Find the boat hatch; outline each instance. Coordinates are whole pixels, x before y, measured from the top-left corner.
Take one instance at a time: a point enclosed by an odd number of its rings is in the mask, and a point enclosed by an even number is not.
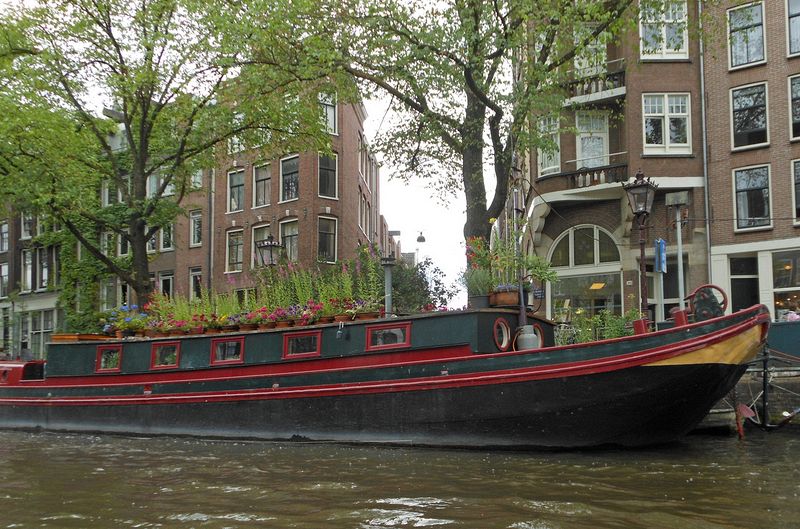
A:
[[[39,360],[22,363],[0,363],[0,385],[12,385],[27,380],[44,380],[44,361]]]

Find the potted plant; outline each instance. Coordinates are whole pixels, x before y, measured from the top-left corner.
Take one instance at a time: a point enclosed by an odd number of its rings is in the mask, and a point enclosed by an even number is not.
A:
[[[487,308],[489,305],[489,296],[493,291],[496,285],[496,281],[490,269],[478,267],[469,267],[462,273],[461,280],[462,284],[466,287],[468,294],[468,306],[471,308]]]
[[[526,253],[517,249],[517,242],[521,237],[521,231],[508,234],[505,238],[498,238],[490,251],[490,260],[494,276],[497,281],[490,303],[494,305],[519,305],[519,281],[523,281],[523,287],[527,286],[532,279],[542,284],[548,281],[554,281],[558,278],[556,272],[550,267],[550,263],[538,255]]]

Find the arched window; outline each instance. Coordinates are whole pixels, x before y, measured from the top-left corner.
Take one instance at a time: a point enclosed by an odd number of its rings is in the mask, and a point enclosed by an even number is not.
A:
[[[598,226],[590,225],[583,225],[568,229],[554,242],[550,255],[551,266],[558,272],[559,280],[549,285],[548,300],[548,316],[557,321],[569,321],[576,313],[583,313],[591,316],[602,310],[608,310],[616,314],[622,314],[622,288],[620,254],[616,242],[608,232]]]

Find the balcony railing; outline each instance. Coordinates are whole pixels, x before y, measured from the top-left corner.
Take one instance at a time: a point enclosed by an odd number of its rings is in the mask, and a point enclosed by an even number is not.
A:
[[[582,168],[572,172],[561,173],[560,176],[566,180],[568,189],[582,188],[601,184],[626,182],[628,179],[628,163],[621,163],[589,168]]]
[[[567,99],[585,96],[598,95],[616,89],[621,88],[625,86],[625,64],[624,59],[617,59],[605,63],[605,71],[592,72],[588,70],[578,71],[574,71],[576,77],[577,78],[567,83]]]

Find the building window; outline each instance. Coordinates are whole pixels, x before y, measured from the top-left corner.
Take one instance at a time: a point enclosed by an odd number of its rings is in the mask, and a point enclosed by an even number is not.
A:
[[[174,273],[171,270],[167,272],[159,272],[158,276],[159,280],[159,290],[163,295],[171,298],[173,295]]]
[[[245,147],[244,138],[239,134],[233,134],[228,140],[228,154],[234,154],[243,151]],[[244,122],[244,115],[240,113],[236,113],[232,116],[231,129],[236,130],[243,128]]]
[[[598,167],[608,165],[608,117],[606,113],[588,112],[577,112],[576,121],[578,131],[577,144],[577,169]]]
[[[244,336],[237,338],[229,338],[215,339],[211,341],[211,365],[238,363],[243,363],[244,345]]]
[[[161,244],[160,249],[163,251],[172,250],[174,249],[173,230],[173,224],[168,224],[163,227],[160,232],[161,234]]]
[[[9,294],[9,267],[8,263],[0,263],[0,298],[6,298]]]
[[[728,11],[729,43],[730,54],[729,59],[731,68],[735,68],[765,61],[763,14],[763,3],[757,3],[735,8]]]
[[[48,247],[37,247],[35,251],[36,253],[36,268],[35,272],[36,290],[46,290],[48,286],[50,265],[50,253]]]
[[[280,201],[286,201],[293,200],[299,198],[299,157],[294,157],[281,160],[281,194]]]
[[[734,170],[734,176],[736,211],[736,229],[744,229],[766,227],[771,226],[770,210],[769,173],[769,165],[764,165]]]
[[[337,157],[335,154],[332,156],[319,155],[319,173],[318,177],[319,181],[319,196],[327,198],[337,198]]]
[[[560,126],[558,117],[549,116],[541,118],[539,123],[541,138],[551,144],[544,148],[537,149],[537,153],[539,176],[560,172],[560,141],[559,128]]]
[[[8,251],[9,247],[9,225],[7,221],[0,222],[0,252],[4,252]]]
[[[662,5],[647,7],[642,10],[640,22],[640,38],[641,58],[646,59],[683,59],[688,58],[687,8],[686,1],[668,1]]]
[[[115,278],[108,278],[100,282],[100,310],[102,311],[111,310],[118,306],[117,301],[117,282]]]
[[[20,239],[29,239],[32,237],[34,225],[34,219],[33,215],[23,213],[21,216],[21,232]]]
[[[280,223],[280,229],[281,243],[283,244],[286,257],[289,261],[298,261],[298,249],[299,226],[297,220],[293,220]]]
[[[335,94],[320,94],[319,99],[321,107],[323,119],[323,122],[327,132],[331,134],[338,134],[337,119],[337,111],[336,98]]]
[[[228,173],[228,212],[242,211],[244,204],[244,169],[240,170],[234,171]]]
[[[227,232],[227,247],[226,268],[226,272],[238,272],[242,271],[243,259],[243,230],[236,231],[231,231]]]
[[[146,249],[147,253],[154,253],[157,251],[158,241],[158,230],[146,241]],[[146,227],[145,229],[145,233],[150,229]]]
[[[792,139],[800,139],[800,76],[789,78],[790,108],[791,130],[790,134]]]
[[[788,0],[788,35],[789,55],[792,55],[800,53],[800,0]]]
[[[180,353],[180,342],[162,342],[152,344],[151,355],[151,369],[173,368],[178,366]]]
[[[691,154],[690,129],[690,103],[689,94],[648,94],[643,96],[644,154]]]
[[[122,235],[117,235],[117,248],[118,256],[127,256],[129,252],[129,243],[128,238]]]
[[[730,296],[730,302],[731,310],[735,312],[750,307],[759,302],[759,290],[758,259],[754,256],[738,256],[729,258],[730,279],[731,283]],[[776,312],[780,305],[776,305]]]
[[[268,164],[267,164],[254,167],[253,174],[254,181],[253,188],[253,208],[269,205],[270,203],[271,189],[271,166]]]
[[[362,134],[358,132],[357,139],[357,150],[359,158],[359,172],[363,177],[366,173],[365,162],[365,156],[366,148],[364,140]]]
[[[596,226],[589,225],[572,228],[563,233],[556,241],[551,251],[550,262],[559,275],[559,281],[549,284],[549,289],[551,317],[558,321],[570,321],[577,311],[591,317],[603,309],[616,314],[622,314],[622,289],[620,257],[616,242],[606,231]]]
[[[794,207],[795,215],[794,224],[800,224],[800,160],[793,160],[792,163],[793,189]]]
[[[202,216],[202,210],[192,210],[189,215],[190,223],[189,221],[190,239],[190,247],[197,247],[202,245],[203,234],[202,231],[203,227]]]
[[[189,268],[189,293],[190,299],[200,299],[202,296],[203,287],[202,282],[202,269],[199,267]]]
[[[118,203],[118,191],[115,185],[108,181],[103,181],[101,184],[101,206],[106,207]]]
[[[788,311],[800,309],[800,250],[794,250],[775,252],[772,255],[773,290],[776,320],[781,320]]]
[[[46,345],[50,340],[54,326],[54,310],[50,309],[49,310],[35,311],[30,312],[31,333],[30,334],[30,349],[35,358],[44,358],[46,350]]]
[[[23,292],[28,292],[32,289],[33,283],[33,257],[32,250],[26,249],[21,251],[21,267],[20,290]]]
[[[259,261],[261,255],[258,249],[258,244],[267,241],[271,233],[271,228],[269,224],[265,225],[254,227],[252,231],[252,244],[251,253],[252,257],[251,262],[252,267],[264,266],[269,263]],[[263,250],[269,254],[270,249],[268,248]],[[276,249],[272,247],[272,251],[276,251]],[[270,259],[267,255],[266,260]]]
[[[319,217],[318,222],[319,239],[318,250],[318,260],[324,262],[332,263],[337,261],[337,219],[326,217]]]
[[[198,189],[202,188],[203,182],[203,169],[199,169],[194,171],[191,176],[190,185],[192,189]]]
[[[767,84],[759,84],[731,90],[733,149],[763,145],[769,142],[768,133]]]
[[[122,345],[111,345],[109,346],[98,346],[96,360],[96,371],[113,372],[117,372],[120,370],[122,354]]]

